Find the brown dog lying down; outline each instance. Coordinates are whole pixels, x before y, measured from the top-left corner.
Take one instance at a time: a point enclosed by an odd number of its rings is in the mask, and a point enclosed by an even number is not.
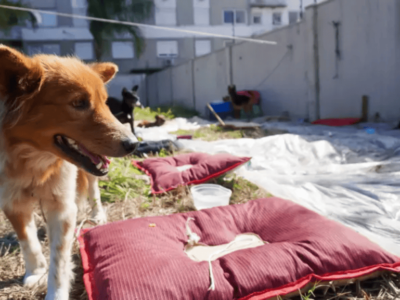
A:
[[[150,122],[145,120],[141,121],[137,126],[142,128],[159,127],[163,125],[166,121],[165,117],[161,115],[157,115],[155,116],[155,120],[154,122]]]

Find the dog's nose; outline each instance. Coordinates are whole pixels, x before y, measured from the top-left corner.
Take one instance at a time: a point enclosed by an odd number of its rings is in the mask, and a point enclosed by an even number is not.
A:
[[[137,140],[131,139],[127,139],[123,141],[122,140],[122,145],[125,151],[129,154],[135,151],[138,145],[138,144]]]

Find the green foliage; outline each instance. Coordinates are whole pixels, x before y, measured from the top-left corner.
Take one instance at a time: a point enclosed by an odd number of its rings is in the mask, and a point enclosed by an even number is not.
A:
[[[194,110],[179,106],[166,107],[162,106],[163,107],[152,108],[148,107],[144,108],[135,108],[134,114],[135,120],[139,120],[154,121],[156,115],[162,115],[168,119],[173,119],[177,117],[188,118],[198,115],[198,113]]]
[[[300,295],[302,300],[309,300],[315,298],[314,291],[316,290],[317,286],[320,283],[318,282],[319,283],[314,283],[314,286],[309,290],[308,290],[307,294],[302,295],[301,293]]]
[[[272,195],[268,193],[263,191],[256,185],[246,180],[241,177],[239,177],[234,174],[229,174],[216,179],[216,183],[227,188],[232,190],[231,203],[241,203],[250,200],[265,197],[271,197]]]
[[[172,132],[172,134],[181,135],[193,135],[193,139],[199,139],[207,141],[214,141],[224,139],[236,139],[243,138],[243,134],[242,130],[235,130],[225,129],[219,126],[215,125],[211,125],[208,127],[203,127],[197,130],[183,130],[181,129],[175,132]]]
[[[30,22],[34,27],[36,24],[36,18],[29,12],[14,10],[0,8],[0,28],[3,32],[7,34],[11,29],[13,27],[18,25],[22,26],[26,25],[26,22]],[[23,1],[0,0],[0,4],[3,5],[19,7],[28,7],[21,2]]]
[[[143,174],[132,165],[129,158],[119,158],[113,160],[111,164],[107,180],[100,180],[99,184],[101,188],[101,197],[103,201],[110,202],[114,202],[120,200],[131,198],[135,198],[144,195],[149,195],[150,188],[143,180],[134,178],[134,175],[138,175]]]
[[[87,0],[88,5],[87,14],[92,17],[116,20],[130,22],[141,22],[147,18],[148,18],[152,10],[153,2],[148,0],[132,0],[128,1],[124,0]],[[94,38],[95,46],[96,59],[100,60],[105,51],[109,47],[108,39],[112,38],[115,33],[122,34],[130,33],[133,36],[136,55],[139,56],[143,51],[145,46],[139,28],[132,26],[124,25],[120,24],[91,21],[90,24],[90,30]]]
[[[167,150],[163,148],[164,149],[161,149],[158,155],[160,157],[166,157],[171,156],[171,153]]]

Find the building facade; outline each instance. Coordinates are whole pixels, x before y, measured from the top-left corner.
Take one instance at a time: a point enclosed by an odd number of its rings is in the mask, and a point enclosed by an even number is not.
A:
[[[232,35],[246,37],[262,34],[272,30],[298,21],[302,10],[306,6],[312,4],[315,0],[154,0],[153,12],[146,22],[147,24],[219,34],[230,36]],[[128,35],[115,35],[101,60],[108,61],[113,61],[118,64],[121,73],[145,73],[181,63],[196,57],[201,56],[222,48],[232,43],[231,39],[212,38],[179,32],[145,28],[142,32],[146,46],[144,52],[139,55],[135,51],[132,37]],[[75,55],[86,61],[93,61],[95,58],[93,46],[93,38],[89,30],[89,23],[85,20],[46,14],[42,14],[37,28],[14,28],[8,36],[1,38],[30,55],[38,53],[48,53],[60,55]],[[86,15],[86,0],[28,0],[30,6],[38,9],[73,14]]]

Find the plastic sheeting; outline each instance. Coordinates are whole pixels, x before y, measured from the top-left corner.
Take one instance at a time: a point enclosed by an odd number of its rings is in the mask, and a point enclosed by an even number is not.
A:
[[[242,139],[207,142],[195,140],[184,140],[180,141],[186,149],[213,154],[225,152],[240,156],[252,156],[251,164],[237,170],[237,174],[258,185],[276,196],[291,200],[310,209],[350,227],[374,241],[390,252],[400,256],[400,131],[392,131],[389,124],[373,124],[376,134],[368,134],[363,127],[371,124],[337,128],[322,126],[308,126],[286,123],[266,123],[262,125],[265,129],[272,128],[286,130],[291,133],[256,139]]]

